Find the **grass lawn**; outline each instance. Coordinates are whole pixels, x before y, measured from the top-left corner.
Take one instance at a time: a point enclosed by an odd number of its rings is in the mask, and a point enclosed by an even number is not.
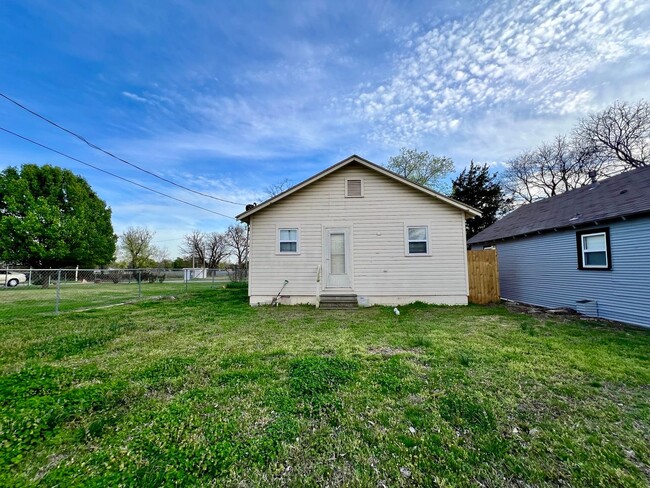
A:
[[[215,279],[195,280],[187,282],[180,280],[168,280],[163,283],[151,283],[143,281],[139,286],[136,280],[129,282],[122,282],[115,284],[108,282],[95,283],[69,282],[62,282],[59,291],[59,311],[64,312],[115,305],[129,301],[137,301],[140,297],[169,296],[175,296],[186,293],[223,286],[228,277],[219,277]],[[56,282],[46,288],[36,285],[29,286],[22,284],[14,288],[0,287],[0,321],[37,315],[53,315],[55,311],[57,290]]]
[[[399,318],[387,306],[349,312],[316,310],[309,307],[250,308],[243,287],[230,287],[180,295],[176,300],[158,300],[84,312],[14,319],[0,323],[0,486],[159,486],[163,485],[252,486],[284,485],[299,486],[649,486],[650,474],[650,331],[615,328],[584,321],[548,321],[509,312],[503,307],[437,307],[421,305],[402,306]]]

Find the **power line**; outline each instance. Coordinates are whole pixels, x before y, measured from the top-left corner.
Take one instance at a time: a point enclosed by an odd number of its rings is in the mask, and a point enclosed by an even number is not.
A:
[[[64,157],[77,162],[114,177],[139,187],[187,205],[224,217],[235,220],[235,218],[194,204],[186,201],[161,192],[136,182],[110,172],[91,164],[69,155],[45,145],[0,126],[0,130],[45,149]]]
[[[164,242],[176,241],[184,239],[183,237],[179,238],[170,239],[158,240],[151,241],[155,243]]]
[[[64,127],[48,118],[38,113],[6,95],[0,92],[0,96],[24,110],[46,122],[71,135],[85,143],[90,147],[103,153],[121,162],[133,167],[154,177],[180,188],[202,196],[231,204],[245,206],[246,204],[229,200],[204,193],[184,186],[173,181],[158,175],[127,160],[115,155],[91,142],[81,135]]]

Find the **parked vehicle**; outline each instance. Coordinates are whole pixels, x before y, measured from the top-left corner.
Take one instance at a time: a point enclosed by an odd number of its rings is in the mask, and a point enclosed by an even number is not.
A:
[[[8,271],[0,270],[0,283],[4,286],[11,287],[15,287],[22,283],[26,282],[27,278],[25,274]]]

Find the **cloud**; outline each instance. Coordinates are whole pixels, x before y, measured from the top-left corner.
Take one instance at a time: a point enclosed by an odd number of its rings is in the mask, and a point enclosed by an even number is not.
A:
[[[125,97],[138,102],[144,103],[148,103],[149,101],[148,99],[127,91],[122,91],[123,92],[121,94]]]
[[[523,110],[544,116],[582,113],[594,107],[595,94],[589,76],[603,67],[650,52],[646,24],[648,5],[628,0],[532,1],[492,3],[483,11],[462,21],[448,21],[427,29],[414,29],[410,38],[402,43],[403,54],[397,56],[392,73],[387,79],[370,87],[361,87],[348,101],[351,110],[359,118],[373,122],[371,138],[386,144],[407,143],[432,134],[446,135],[458,130],[477,114],[490,110]]]

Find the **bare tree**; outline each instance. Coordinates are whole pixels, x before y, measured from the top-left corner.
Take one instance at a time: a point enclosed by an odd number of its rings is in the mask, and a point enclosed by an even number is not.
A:
[[[216,269],[221,262],[229,255],[229,251],[226,240],[225,234],[217,232],[213,232],[205,235],[205,250],[206,248],[208,267],[211,269]]]
[[[445,192],[449,190],[448,185],[443,184],[442,179],[454,170],[454,165],[451,159],[446,157],[439,157],[431,154],[427,151],[420,152],[414,149],[401,148],[400,154],[396,156],[390,157],[386,167],[395,173],[415,183]]]
[[[169,252],[166,248],[156,247],[154,252],[153,257],[159,267],[164,267],[162,268],[168,267],[171,263]]]
[[[155,232],[145,227],[129,227],[126,231],[119,236],[119,246],[127,261],[129,267],[134,269],[148,266],[152,264],[153,258],[157,251],[157,249],[152,243]]]
[[[249,249],[248,242],[248,227],[240,224],[229,226],[226,232],[225,237],[230,256],[231,255],[236,259],[236,263],[239,268],[247,266]]]
[[[194,230],[183,237],[183,241],[179,247],[179,249],[183,255],[187,256],[191,259],[196,258],[201,265],[206,262],[205,248],[206,234],[198,230]]]
[[[629,169],[637,168],[650,165],[650,105],[646,100],[641,100],[635,104],[629,104],[625,102],[616,102],[602,112],[592,114],[580,121],[575,131],[576,136],[582,141],[582,145],[591,147],[612,162],[620,160]]]
[[[268,197],[271,198],[285,191],[293,186],[292,181],[285,177],[283,180],[277,183],[271,184],[266,187],[265,191]]]
[[[524,152],[509,162],[502,181],[504,188],[514,202],[527,203],[540,199],[556,195],[588,184],[599,175],[606,174],[605,161],[599,153],[589,146],[585,147],[576,139],[568,139],[564,136],[557,136],[552,142],[543,144],[532,150]]]
[[[217,232],[205,233],[198,230],[195,230],[190,233],[185,235],[183,239],[183,243],[178,247],[181,253],[191,258],[195,257],[202,266],[204,265],[211,269],[215,269],[230,253],[225,234]]]

